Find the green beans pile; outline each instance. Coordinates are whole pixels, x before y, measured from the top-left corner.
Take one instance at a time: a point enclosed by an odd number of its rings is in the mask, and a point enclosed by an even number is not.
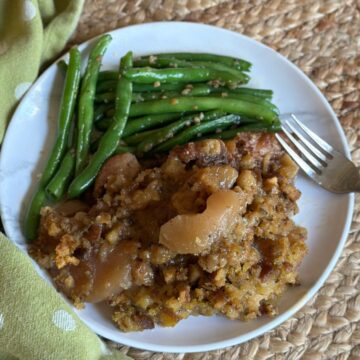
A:
[[[60,71],[65,78],[58,122],[58,132],[55,144],[39,183],[39,187],[31,202],[26,215],[24,230],[26,238],[30,241],[36,238],[39,225],[40,211],[46,202],[57,202],[67,198],[80,197],[93,183],[104,162],[113,155],[130,151],[140,157],[156,156],[157,153],[167,152],[175,146],[200,139],[211,138],[231,139],[240,132],[247,131],[276,132],[280,130],[277,107],[271,102],[273,94],[272,90],[258,89],[244,86],[250,79],[249,72],[252,64],[247,61],[228,56],[199,53],[168,53],[145,56],[134,59],[130,51],[120,59],[119,70],[100,71],[102,59],[111,40],[111,35],[104,35],[98,39],[90,52],[83,76],[81,78],[81,58],[79,50],[75,47],[71,49],[68,64],[63,60],[58,63]]]

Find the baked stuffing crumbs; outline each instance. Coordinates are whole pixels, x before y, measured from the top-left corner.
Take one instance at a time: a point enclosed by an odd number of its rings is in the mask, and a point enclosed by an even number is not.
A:
[[[301,194],[293,185],[298,168],[280,148],[272,134],[244,133],[229,141],[205,140],[175,148],[167,158],[140,163],[132,154],[116,155],[107,161],[97,178],[93,191],[85,196],[86,200],[69,201],[58,206],[43,208],[38,239],[30,249],[31,255],[49,272],[58,288],[62,291],[80,308],[84,302],[106,301],[112,309],[114,323],[123,331],[140,331],[153,328],[157,324],[170,327],[191,315],[223,315],[231,319],[249,320],[265,314],[272,316],[276,314],[276,303],[287,287],[298,283],[297,269],[307,251],[305,243],[306,230],[294,224],[292,216],[298,212],[297,201]]]

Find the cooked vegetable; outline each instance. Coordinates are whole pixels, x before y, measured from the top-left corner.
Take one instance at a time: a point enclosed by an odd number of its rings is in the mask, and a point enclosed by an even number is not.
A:
[[[151,101],[133,104],[130,111],[130,116],[139,116],[147,114],[169,113],[174,112],[199,111],[204,111],[218,109],[227,113],[231,113],[241,115],[259,120],[267,123],[271,123],[277,119],[277,114],[262,105],[258,105],[245,101],[229,98],[207,97],[181,97],[177,98]]]
[[[123,136],[126,137],[140,131],[157,127],[168,123],[179,118],[182,114],[174,113],[165,113],[159,114],[148,115],[134,119],[129,121],[124,131]]]
[[[66,60],[60,60],[57,64],[58,67],[62,74],[65,76],[68,69],[68,65],[67,64],[65,61]]]
[[[136,92],[150,92],[171,91],[177,91],[181,90],[184,86],[184,84],[182,83],[177,83],[173,82],[175,83],[163,83],[157,84],[159,83],[153,84],[142,84],[138,83],[133,84],[133,91]]]
[[[225,140],[234,138],[236,135],[242,132],[276,132],[281,131],[281,125],[278,121],[273,124],[268,125],[266,124],[262,124],[254,123],[250,124],[242,125],[236,128],[220,132],[221,133],[211,135],[210,137],[213,138],[217,138]],[[205,137],[209,139],[209,136]]]
[[[47,186],[46,189],[46,193],[51,200],[55,201],[59,201],[63,196],[67,190],[67,186],[70,182],[72,177],[75,165],[75,156],[73,151],[71,148],[66,154],[62,161],[58,170]]]
[[[204,114],[202,113],[187,115],[184,116],[177,121],[172,123],[169,125],[158,130],[154,135],[150,134],[150,136],[144,139],[137,147],[137,153],[142,154],[148,152],[153,149],[156,145],[160,144],[173,137],[177,133],[184,128],[194,123],[199,122],[204,122],[215,119],[220,118],[226,114],[220,111],[215,110]]]
[[[220,93],[214,94],[211,96],[219,97],[235,99],[239,99],[239,100],[248,102],[264,106],[265,107],[277,114],[279,114],[279,111],[277,107],[269,101],[263,98],[259,97],[249,94],[237,93],[233,92],[229,92],[227,93]]]
[[[27,210],[24,226],[24,231],[27,241],[32,241],[36,238],[38,231],[39,224],[40,218],[40,211],[43,206],[46,199],[46,195],[44,187],[39,187],[33,197],[29,206]]]
[[[134,67],[144,67],[163,68],[190,67],[194,67],[194,63],[183,60],[173,58],[169,57],[168,58],[164,57],[158,57],[155,56],[151,57],[143,57],[138,59],[134,61]]]
[[[94,114],[93,120],[95,123],[102,119],[103,119],[106,114],[107,111],[111,109],[112,111],[114,107],[114,104],[112,103],[110,104],[102,104],[96,107]],[[114,97],[115,99],[115,96]]]
[[[164,69],[142,68],[133,68],[126,72],[125,76],[136,83],[140,83],[149,84],[157,82],[171,83],[172,82],[184,82],[188,83],[201,82],[215,80],[226,82],[230,84],[242,83],[246,83],[249,79],[246,74],[240,73],[235,78],[234,74],[224,71],[207,68],[168,68]]]
[[[107,71],[102,71],[99,73],[98,80],[99,81],[115,80],[115,82],[118,78],[118,73],[117,71],[105,70]]]
[[[130,146],[117,145],[119,146],[116,149],[114,154],[131,153],[135,152],[135,148]]]
[[[234,68],[240,70],[249,70],[251,67],[251,63],[245,60],[232,57],[228,56],[211,54],[203,53],[165,53],[161,54],[140,57],[140,59],[150,59],[150,56],[152,56],[154,60],[162,58],[172,58],[181,60],[196,61],[204,61],[209,62],[220,63]]]
[[[240,86],[249,80],[247,72],[251,66],[249,62],[228,56],[199,53],[173,53],[145,56],[133,60],[131,51],[121,58],[118,71],[109,70],[100,71],[102,58],[111,40],[111,35],[103,35],[95,44],[90,54],[79,92],[81,59],[78,49],[71,49],[70,54],[69,66],[62,59],[58,63],[59,68],[65,75],[65,84],[59,117],[59,130],[57,140],[44,172],[41,178],[39,187],[28,210],[25,227],[25,233],[29,240],[36,238],[40,210],[46,198],[56,202],[62,199],[66,193],[69,198],[80,196],[94,181],[105,161],[114,154],[134,153],[140,156],[151,156],[156,153],[170,150],[175,146],[204,137],[228,139],[243,131],[280,131],[278,108],[270,101],[274,92],[270,90],[249,88]],[[70,141],[71,125],[75,106],[77,106],[77,123]]]
[[[96,87],[96,92],[97,94],[105,92],[113,91],[116,89],[117,81],[115,80],[105,80],[101,81],[100,79],[100,75],[103,73],[101,72],[100,71],[98,79],[98,83]]]
[[[241,87],[232,87],[214,86],[210,84],[203,83],[189,84],[168,83],[162,84],[160,82],[160,85],[156,87],[150,84],[133,84],[133,88],[134,92],[133,97],[133,101],[139,100],[141,96],[145,101],[145,99],[149,100],[148,96],[152,99],[160,98],[169,94],[173,94],[193,96],[203,96],[215,93],[220,93],[224,96],[231,94],[239,94],[250,95],[269,100],[271,100],[273,94],[272,90]],[[97,94],[96,98],[98,102],[103,101],[101,95],[105,93],[104,98],[109,102],[115,98],[114,94],[110,95],[113,91],[116,81],[105,81],[107,82],[100,83],[97,89]],[[108,86],[100,86],[103,84]]]
[[[136,60],[133,66],[138,67],[166,68],[206,68],[214,70],[223,71],[227,72],[233,75],[235,79],[239,77],[240,78],[248,79],[248,76],[231,66],[221,63],[217,62],[205,61],[196,61],[194,62],[181,60],[174,58],[158,57],[152,58],[148,57],[148,58]]]
[[[154,149],[155,152],[159,151],[160,152],[171,150],[175,146],[184,144],[195,138],[195,139],[203,134],[206,134],[210,132],[216,132],[223,129],[239,123],[241,122],[241,116],[232,114],[231,115],[227,115],[214,120],[200,123],[192,126],[170,139],[165,142]]]
[[[102,58],[112,38],[108,33],[99,39],[93,48],[90,53],[86,70],[82,81],[80,93],[78,109],[77,130],[76,159],[76,173],[78,174],[85,166],[89,152],[90,140],[90,136],[92,128],[94,112],[94,99],[97,80]]]
[[[169,114],[165,113],[166,114],[158,114],[148,115],[133,119],[127,123],[127,125],[124,130],[123,136],[125,137],[133,134],[139,131],[142,131],[151,128],[157,127],[160,125],[166,124],[174,120],[179,118],[182,114],[174,113]],[[111,118],[105,118],[96,123],[96,127],[100,130],[106,130],[109,126],[111,122]]]
[[[24,230],[27,240],[32,240],[36,237],[38,227],[40,210],[45,199],[45,188],[48,183],[57,170],[67,148],[71,123],[74,113],[75,104],[78,92],[80,80],[81,55],[77,48],[71,48],[70,53],[69,64],[67,69],[62,97],[60,106],[60,110],[58,124],[58,132],[56,141],[46,166],[42,174],[39,184],[39,188],[35,194],[30,204],[26,216]]]
[[[153,130],[148,130],[143,132],[139,132],[129,136],[123,139],[126,144],[129,145],[136,145],[138,144],[151,135],[153,135],[159,131],[159,129],[151,129]]]
[[[111,125],[106,132],[100,139],[99,146],[88,165],[73,181],[70,185],[68,190],[68,194],[70,198],[76,197],[89,187],[94,180],[104,161],[108,159],[116,150],[126,124],[129,115],[132,93],[132,83],[123,76],[125,71],[132,66],[132,53],[129,52],[121,59],[119,71],[120,77],[117,85],[115,111],[114,117]]]

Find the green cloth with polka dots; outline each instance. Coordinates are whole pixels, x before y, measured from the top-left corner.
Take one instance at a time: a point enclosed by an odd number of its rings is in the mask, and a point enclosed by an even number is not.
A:
[[[111,351],[105,347],[104,343],[79,319],[68,304],[62,298],[55,289],[38,275],[28,255],[17,247],[0,232],[0,252],[1,256],[0,265],[0,360],[98,360],[129,360],[130,358],[115,350]]]
[[[38,275],[29,257],[20,250],[0,232],[0,360],[54,360],[131,359],[116,350],[111,352],[95,334],[81,322],[72,309],[55,290]],[[85,0],[0,0],[0,141],[2,140],[8,121],[18,101],[37,77],[41,68],[61,52],[75,29]]]
[[[0,122],[0,144],[2,141],[6,127],[19,100],[37,77],[40,70],[62,51],[77,25],[83,5],[84,0],[0,0]]]

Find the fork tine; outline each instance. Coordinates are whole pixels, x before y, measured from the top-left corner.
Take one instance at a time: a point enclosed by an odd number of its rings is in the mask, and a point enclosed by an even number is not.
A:
[[[326,142],[307,127],[301,122],[299,121],[295,115],[296,114],[291,114],[291,116],[294,120],[301,128],[314,142],[322,151],[332,156],[333,150],[334,150],[331,145]]]
[[[320,151],[309,141],[298,131],[295,128],[290,121],[285,121],[285,123],[296,136],[300,139],[302,143],[304,143],[307,148],[320,160],[324,162],[328,161],[327,160],[326,156]]]
[[[288,130],[283,127],[282,128],[283,131],[289,139],[295,146],[305,157],[316,169],[320,171],[323,167],[323,165],[306,149],[300,142],[296,140]]]
[[[276,138],[285,149],[290,156],[295,162],[308,176],[313,178],[317,175],[315,171],[288,145],[282,138],[279,134],[275,134]]]

